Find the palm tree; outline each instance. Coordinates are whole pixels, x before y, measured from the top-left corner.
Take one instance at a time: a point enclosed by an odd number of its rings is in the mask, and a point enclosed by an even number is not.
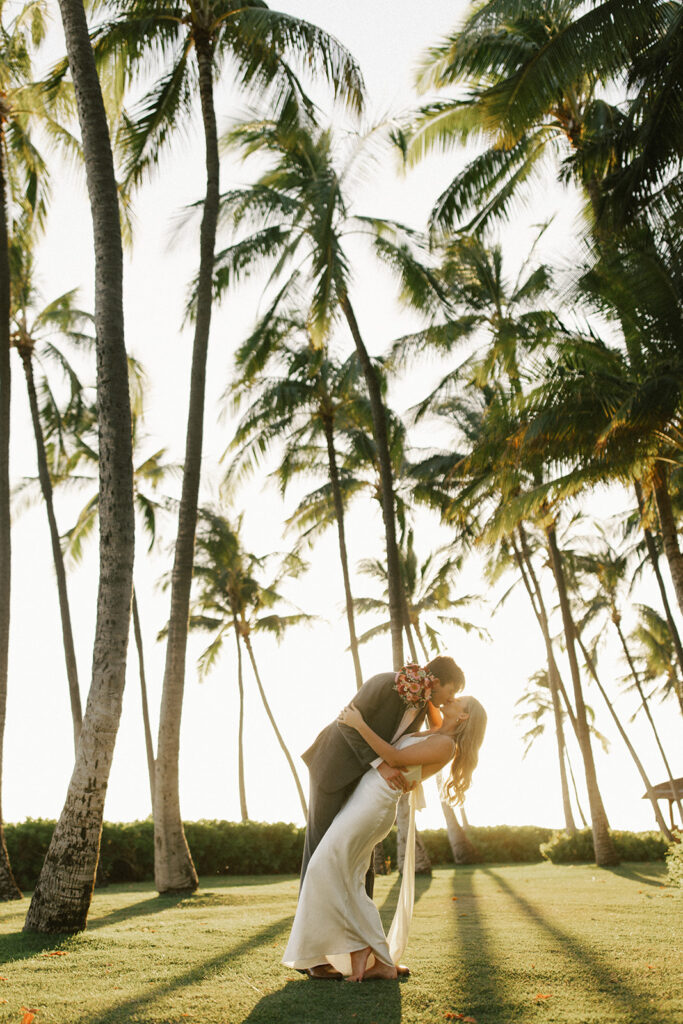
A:
[[[366,384],[380,472],[381,502],[389,577],[392,649],[396,669],[404,662],[402,637],[404,613],[396,532],[393,481],[387,419],[380,374],[369,355],[351,300],[351,262],[344,245],[351,232],[368,237],[377,255],[400,277],[403,295],[412,302],[418,293],[424,302],[437,291],[435,282],[415,251],[418,235],[389,222],[351,214],[350,180],[365,141],[347,135],[343,142],[352,147],[350,158],[343,151],[341,141],[330,128],[320,129],[302,112],[296,121],[259,120],[239,124],[227,135],[229,144],[244,155],[258,154],[270,160],[270,166],[251,188],[236,190],[223,197],[224,215],[232,218],[235,228],[257,229],[220,253],[215,264],[219,289],[268,260],[275,268],[276,278],[294,263],[308,292],[307,319],[315,343],[328,336],[332,323],[343,317],[351,334]]]
[[[364,400],[358,389],[359,368],[355,357],[340,363],[322,346],[314,345],[301,319],[293,314],[280,315],[271,307],[238,351],[236,361],[241,375],[228,390],[234,409],[241,409],[247,399],[250,403],[239,424],[230,447],[237,451],[225,482],[229,489],[232,478],[259,465],[278,441],[285,443],[285,453],[278,476],[283,495],[288,485],[295,454],[308,451],[322,437],[325,442],[329,483],[332,493],[345,596],[347,621],[357,689],[363,681],[356,635],[348,562],[344,508],[336,434],[362,417]]]
[[[31,140],[30,129],[35,106],[35,91],[32,86],[32,50],[43,40],[45,29],[45,3],[35,0],[20,8],[13,18],[7,19],[7,3],[0,2],[0,669],[0,795],[2,780],[2,762],[7,695],[10,617],[11,557],[11,526],[9,468],[11,378],[10,345],[11,286],[10,243],[14,223],[23,214],[40,223],[44,214],[47,192],[47,174],[42,159]],[[21,893],[13,876],[6,847],[0,809],[0,900],[20,898]]]
[[[683,137],[676,113],[676,63],[667,76],[667,58],[677,55],[675,40],[681,4],[603,2],[586,11],[580,0],[532,0],[522,5],[513,0],[493,0],[485,4],[471,4],[463,24],[425,54],[418,75],[418,87],[424,91],[465,85],[467,91],[456,98],[431,102],[418,112],[401,144],[413,163],[428,152],[473,139],[483,140],[488,146],[459,173],[438,199],[432,214],[432,225],[445,230],[458,218],[469,218],[467,231],[508,214],[512,203],[533,183],[551,161],[560,180],[573,179],[587,193],[594,221],[604,213],[603,185],[608,178],[616,196],[641,199],[641,191],[660,183],[680,159]],[[606,102],[604,85],[621,88],[625,72],[629,72],[628,88],[639,87],[626,114],[620,104]],[[645,116],[656,112],[671,129],[673,141],[653,146],[653,131],[644,127]],[[626,180],[629,170],[637,172],[629,187]]]
[[[426,616],[432,616],[441,626],[445,625],[468,632],[475,632],[481,639],[490,639],[487,630],[477,626],[457,613],[455,609],[465,609],[479,599],[471,595],[453,597],[452,590],[455,577],[462,567],[462,557],[455,554],[452,545],[443,546],[431,553],[421,563],[415,551],[413,528],[403,533],[400,552],[402,573],[408,614],[405,630],[412,657],[415,662],[421,661],[413,637],[414,632],[426,662],[440,650],[438,629],[433,620],[428,622]],[[383,593],[382,597],[362,597],[355,600],[354,605],[361,614],[382,616],[382,620],[366,631],[359,639],[359,643],[364,643],[389,630],[389,621],[384,618],[388,610],[386,564],[380,559],[363,559],[358,566],[358,572],[382,585]]]
[[[635,607],[639,615],[639,622],[632,631],[629,638],[634,652],[634,659],[638,665],[640,677],[645,683],[654,685],[659,691],[662,700],[671,694],[677,701],[683,715],[683,692],[676,653],[667,621],[648,605],[640,604]],[[652,690],[650,697],[657,691]]]
[[[39,300],[33,282],[34,262],[30,235],[25,223],[12,241],[12,298],[11,343],[20,356],[25,377],[36,446],[39,483],[47,515],[57,584],[64,650],[74,735],[74,748],[78,747],[82,721],[82,710],[64,561],[54,507],[52,479],[47,457],[45,431],[40,410],[33,363],[53,362],[58,365],[67,379],[70,389],[69,405],[76,406],[82,402],[82,385],[68,358],[58,345],[60,338],[80,347],[85,343],[90,349],[94,341],[88,331],[93,318],[75,306],[76,291],[68,292],[41,309],[35,310]],[[51,410],[57,408],[52,390],[45,377],[41,385]]]
[[[335,40],[313,25],[269,8],[260,0],[210,0],[198,6],[186,0],[179,6],[166,0],[111,0],[103,6],[110,17],[95,33],[95,48],[103,61],[119,53],[129,74],[145,68],[152,54],[163,63],[161,76],[139,103],[129,134],[128,178],[137,181],[173,138],[173,128],[186,119],[198,92],[201,107],[206,156],[206,186],[200,233],[200,259],[196,285],[195,322],[183,480],[171,591],[171,608],[160,716],[155,778],[155,879],[159,892],[195,889],[198,882],[183,830],[178,794],[178,760],[190,596],[203,438],[206,363],[214,292],[214,257],[220,193],[218,139],[215,105],[214,84],[228,58],[241,84],[270,95],[282,115],[301,103],[309,105],[287,55],[328,79],[335,93],[358,111],[362,105],[362,81],[354,60]]]
[[[122,257],[118,195],[106,117],[82,0],[59,0],[69,60],[75,87],[92,214],[95,255],[95,309],[100,467],[100,575],[91,685],[75,765],[62,812],[54,832],[26,918],[25,929],[40,931],[76,931],[85,928],[98,860],[104,801],[120,714],[124,683],[132,586],[134,528],[130,407],[122,305]]]
[[[214,637],[199,659],[200,678],[205,676],[214,665],[230,630],[234,632],[237,647],[240,702],[239,727],[239,783],[242,820],[248,820],[244,776],[242,733],[243,735],[244,697],[242,673],[242,644],[246,648],[262,703],[293,777],[305,819],[307,815],[306,800],[293,760],[275,720],[261,680],[251,638],[254,633],[268,633],[281,640],[288,627],[310,621],[315,617],[299,612],[283,616],[271,610],[284,601],[279,589],[283,579],[299,576],[306,566],[296,554],[289,554],[283,558],[274,578],[265,585],[257,579],[266,566],[266,560],[244,550],[240,535],[242,516],[233,527],[223,516],[202,508],[197,536],[195,566],[197,596],[191,607],[190,629],[209,631]]]

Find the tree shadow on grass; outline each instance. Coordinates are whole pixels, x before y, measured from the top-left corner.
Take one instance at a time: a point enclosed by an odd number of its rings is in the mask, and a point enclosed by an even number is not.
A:
[[[379,908],[382,920],[386,928],[391,923],[397,904],[401,886],[402,876],[398,873],[397,876]],[[432,883],[432,875],[416,875],[415,880],[415,905],[420,899],[429,889]]]
[[[481,1014],[486,1014],[486,1020],[507,1020],[511,1007],[501,981],[499,964],[492,950],[489,934],[482,918],[480,904],[474,890],[474,877],[477,867],[459,866],[453,874],[453,897],[455,944],[457,959],[453,965],[455,977],[452,994],[453,1009],[467,1016],[477,1017]],[[493,1016],[499,1009],[504,1014],[500,1018]]]
[[[650,868],[649,864],[647,869],[631,864],[622,864],[616,867],[604,869],[615,875],[629,879],[643,885],[659,888],[666,884],[666,870],[664,866],[659,864],[653,864],[652,869],[657,873],[657,877],[654,877],[650,874],[644,873]]]
[[[128,1024],[142,1014],[159,999],[183,989],[200,983],[216,971],[232,969],[246,955],[265,944],[269,945],[291,927],[292,917],[288,915],[251,936],[246,940],[218,955],[195,965],[190,969],[168,981],[150,987],[150,991],[133,999],[117,1003],[103,1011],[98,1011],[97,1024]],[[90,1012],[81,1016],[73,1018],[73,1024],[92,1024],[93,1019]]]
[[[556,941],[559,950],[567,959],[571,958],[579,965],[586,985],[596,992],[604,992],[616,1003],[621,1004],[625,1020],[635,1019],[652,1024],[667,1024],[663,1017],[657,1016],[648,995],[614,977],[615,965],[603,957],[598,951],[552,923],[532,904],[495,871],[486,867],[480,867],[481,871],[489,875],[508,896],[515,901],[522,912]]]
[[[239,1024],[274,1024],[279,1021],[288,1024],[346,1024],[351,1020],[362,1022],[372,1021],[376,1024],[401,1024],[401,983],[394,981],[370,982],[359,984],[322,982],[302,979],[290,981],[281,989],[261,999]]]

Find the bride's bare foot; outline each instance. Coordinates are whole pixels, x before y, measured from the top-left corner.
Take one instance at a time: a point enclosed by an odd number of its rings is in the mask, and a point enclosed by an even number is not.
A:
[[[397,978],[397,970],[395,965],[390,965],[378,960],[376,960],[374,965],[364,973],[363,980],[393,980]]]
[[[350,953],[351,961],[351,974],[345,980],[351,982],[361,982],[366,975],[365,970],[368,958],[371,952],[371,947],[368,946],[364,948]]]

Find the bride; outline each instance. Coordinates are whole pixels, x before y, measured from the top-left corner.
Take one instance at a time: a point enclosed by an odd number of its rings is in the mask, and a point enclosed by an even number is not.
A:
[[[374,845],[386,837],[394,823],[399,792],[390,788],[378,771],[371,770],[365,773],[325,834],[309,862],[283,963],[300,971],[327,962],[350,981],[396,978],[396,965],[404,948],[412,909],[412,897],[405,899],[404,888],[413,884],[412,854],[414,842],[409,835],[401,895],[388,940],[383,930],[378,909],[365,891],[364,878]],[[444,787],[446,798],[460,805],[471,781],[486,727],[487,714],[475,697],[456,697],[442,706],[442,725],[423,733],[404,736],[394,745],[387,743],[369,727],[352,703],[340,713],[339,722],[354,728],[386,764],[404,770],[409,783],[419,783],[451,763],[449,778]],[[416,802],[411,798],[411,816]]]

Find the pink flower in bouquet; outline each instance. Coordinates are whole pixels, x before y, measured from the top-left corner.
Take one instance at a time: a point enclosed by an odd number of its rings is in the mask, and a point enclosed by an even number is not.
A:
[[[405,704],[409,707],[422,707],[430,698],[435,679],[431,674],[416,664],[407,664],[396,674],[394,687]]]

